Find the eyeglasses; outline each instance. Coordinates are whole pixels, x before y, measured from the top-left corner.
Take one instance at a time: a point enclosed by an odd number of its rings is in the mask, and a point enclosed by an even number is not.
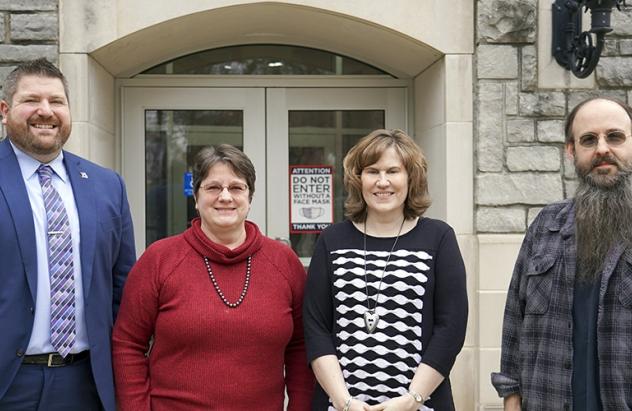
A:
[[[247,193],[248,189],[248,185],[246,184],[234,183],[227,186],[216,184],[211,184],[201,187],[203,191],[213,196],[217,196],[225,190],[223,189],[227,189],[230,194],[235,197],[241,196]]]
[[[628,136],[622,131],[610,131],[605,134],[605,140],[607,144],[612,147],[618,146],[622,144],[627,140]],[[597,147],[600,139],[600,135],[588,133],[583,135],[579,137],[578,142],[582,147],[591,149]]]

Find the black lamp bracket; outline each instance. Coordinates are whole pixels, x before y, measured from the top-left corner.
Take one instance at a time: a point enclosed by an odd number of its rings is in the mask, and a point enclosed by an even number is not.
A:
[[[620,11],[620,4],[625,4],[625,0],[555,0],[553,4],[553,34],[552,53],[559,65],[571,71],[577,78],[585,78],[593,72],[598,62],[605,43],[605,35],[613,30],[610,24],[612,8],[616,7]],[[582,11],[587,12],[591,11],[591,30],[582,32]]]

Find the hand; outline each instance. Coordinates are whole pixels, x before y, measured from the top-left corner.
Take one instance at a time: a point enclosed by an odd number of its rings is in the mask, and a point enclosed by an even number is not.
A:
[[[519,394],[513,394],[504,398],[504,410],[507,411],[521,411],[521,398]]]
[[[404,395],[390,399],[382,403],[369,407],[368,411],[414,411],[418,410],[421,405],[415,401],[411,395],[406,394]]]
[[[370,406],[366,403],[357,399],[352,399],[350,403],[349,410],[350,411],[370,411]]]

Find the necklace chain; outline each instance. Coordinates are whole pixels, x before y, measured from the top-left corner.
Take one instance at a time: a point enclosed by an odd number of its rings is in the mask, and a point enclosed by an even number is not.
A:
[[[398,232],[391,248],[387,257],[387,259],[382,271],[378,288],[375,298],[375,302],[373,310],[370,307],[370,297],[368,288],[367,265],[367,258],[366,235],[367,237],[366,218],[364,224],[363,243],[364,255],[364,267],[365,287],[367,299],[366,298],[367,310],[372,313],[377,307],[378,303],[378,299],[381,293],[382,284],[386,269],[390,261],[393,252],[395,248],[403,228],[405,220],[404,218],[399,228]]]
[[[204,256],[204,260],[207,271],[210,279],[218,295],[223,303],[230,308],[235,308],[239,306],[243,301],[248,290],[250,281],[251,273],[251,265],[252,255],[247,257],[247,264],[245,280],[244,286],[240,295],[237,301],[233,303],[229,302],[220,288],[218,283],[212,271],[208,257]]]

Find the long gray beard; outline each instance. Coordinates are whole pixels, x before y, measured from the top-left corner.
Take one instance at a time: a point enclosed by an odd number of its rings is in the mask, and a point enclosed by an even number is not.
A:
[[[621,244],[628,247],[632,239],[632,173],[629,167],[619,164],[620,168],[619,174],[612,184],[607,186],[595,181],[590,174],[577,170],[580,182],[575,197],[577,244],[577,269],[576,280],[591,283],[599,277],[609,250],[616,244]]]

